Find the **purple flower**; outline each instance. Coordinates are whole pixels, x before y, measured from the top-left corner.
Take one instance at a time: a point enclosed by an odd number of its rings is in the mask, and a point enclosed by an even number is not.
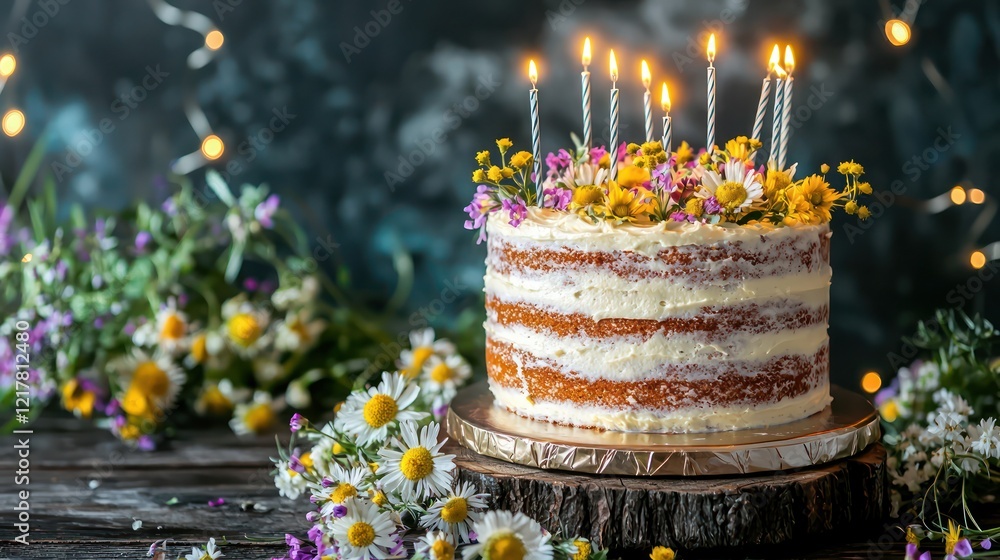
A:
[[[557,187],[553,187],[543,190],[543,202],[542,207],[547,208],[553,208],[557,210],[565,210],[569,205],[572,199],[572,191],[568,189],[564,189]]]
[[[155,442],[151,436],[147,435],[143,435],[138,438],[137,443],[137,448],[143,451],[151,451],[155,450],[156,446]]]
[[[254,211],[254,215],[257,221],[264,227],[268,229],[273,228],[274,224],[272,218],[274,214],[277,210],[280,203],[280,199],[277,194],[272,194],[257,206]]]
[[[463,210],[469,214],[470,220],[465,221],[464,227],[469,230],[480,229],[480,234],[476,244],[479,244],[486,239],[485,225],[489,214],[496,210],[496,206],[491,197],[492,190],[486,185],[479,185],[471,203],[466,207]]]
[[[558,176],[563,171],[569,167],[572,162],[572,156],[566,149],[561,149],[554,153],[550,152],[545,159],[545,163],[547,167],[547,175],[549,178]]]
[[[306,467],[302,463],[298,455],[293,455],[290,460],[289,464],[289,468],[295,472],[302,473],[306,471]]]
[[[721,213],[723,209],[717,198],[714,196],[705,199],[704,205],[704,209],[705,213],[710,214],[717,214]]]
[[[514,199],[505,199],[502,203],[502,209],[508,212],[509,218],[509,224],[514,227],[518,227],[527,217],[527,208],[523,201],[518,197]]]
[[[249,277],[244,280],[243,285],[244,289],[249,292],[253,292],[257,290],[259,286],[258,282],[255,278]]]
[[[329,488],[335,486],[337,483],[333,480],[327,477],[323,477],[321,485],[325,488]]]
[[[594,164],[598,164],[603,157],[608,153],[607,149],[603,146],[592,147],[590,151],[591,163]]]
[[[139,231],[137,234],[134,242],[136,251],[141,254],[141,253],[145,252],[146,247],[152,239],[152,237],[150,233],[146,231]]]
[[[390,554],[391,554],[395,557],[403,557],[405,550],[403,542],[398,533],[394,533],[393,536],[395,543],[394,547],[390,550]]]
[[[9,233],[11,224],[13,222],[14,210],[11,206],[4,204],[0,209],[0,256],[7,255],[14,244],[15,240],[13,236]]]
[[[313,526],[307,533],[308,538],[319,548],[323,546],[323,536],[322,526]]]
[[[433,409],[433,414],[436,419],[440,419],[444,417],[448,410],[448,404],[443,404]]]
[[[695,215],[688,214],[682,211],[677,211],[670,214],[669,218],[674,221],[681,222],[695,222],[696,220]]]
[[[211,507],[220,507],[224,505],[225,505],[226,501],[223,497],[216,498],[218,499],[208,501],[208,506]]]
[[[478,534],[474,531],[470,530],[469,533],[469,537],[470,541],[477,541],[478,539]]]
[[[964,538],[956,541],[952,554],[946,555],[946,560],[956,560],[959,558],[965,558],[970,556],[974,553],[972,547],[968,539]]]
[[[985,550],[990,550],[992,546],[992,541],[988,538],[986,539],[985,539],[980,543],[980,547]]]
[[[177,216],[178,210],[175,200],[171,197],[166,199],[161,206],[161,210],[166,214],[171,217]]]
[[[294,433],[298,431],[308,424],[308,420],[306,420],[300,413],[295,413],[291,418],[289,423],[291,432]]]
[[[334,506],[333,511],[333,517],[338,518],[344,517],[347,513],[347,507],[343,505],[339,504]]]

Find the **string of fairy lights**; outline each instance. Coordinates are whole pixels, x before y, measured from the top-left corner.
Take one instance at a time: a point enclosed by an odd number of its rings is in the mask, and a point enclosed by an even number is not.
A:
[[[981,247],[975,246],[979,238],[986,230],[998,211],[997,201],[979,188],[960,184],[939,195],[926,200],[920,200],[901,198],[902,202],[918,211],[928,214],[938,214],[958,206],[969,204],[983,207],[977,218],[973,221],[966,236],[966,246],[974,247],[968,252],[968,264],[975,270],[983,269],[989,261],[1000,260],[1000,240]],[[887,41],[896,48],[907,45],[912,37],[912,28],[918,11],[923,2],[914,0],[906,0],[904,7],[897,14],[888,0],[881,0],[880,4],[885,20],[884,31]],[[952,93],[931,59],[924,59],[923,68],[930,82],[947,98],[952,98]],[[862,377],[860,383],[863,390],[869,393],[876,393],[882,387],[882,378],[878,371],[868,371]]]
[[[26,120],[24,113],[20,110],[16,108],[11,108],[6,111],[0,121],[0,128],[7,137],[15,137],[25,128]],[[17,67],[17,60],[13,54],[5,53],[0,58],[0,92],[2,92],[7,83],[14,74]]]
[[[224,43],[225,37],[212,20],[201,13],[179,9],[162,0],[147,0],[155,16],[167,25],[187,28],[203,36],[203,44],[188,55],[186,63],[190,70],[201,69],[213,60]],[[200,140],[199,149],[175,160],[171,166],[171,171],[179,175],[188,174],[221,157],[225,150],[225,144],[221,137],[214,133],[207,117],[197,100],[197,96],[191,88],[187,90],[184,101],[184,112],[190,125]]]

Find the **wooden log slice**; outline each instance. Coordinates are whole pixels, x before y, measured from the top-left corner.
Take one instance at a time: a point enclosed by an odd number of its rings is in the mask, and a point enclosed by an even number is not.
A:
[[[551,532],[588,537],[599,546],[619,550],[645,550],[644,558],[652,546],[661,545],[681,549],[745,547],[783,543],[877,524],[886,516],[889,507],[886,453],[881,444],[873,444],[856,456],[830,464],[793,471],[735,477],[677,478],[653,478],[606,476],[542,470],[482,456],[449,441],[444,450],[456,455],[456,479],[473,483],[477,488],[492,495],[495,508],[519,511],[533,517]]]

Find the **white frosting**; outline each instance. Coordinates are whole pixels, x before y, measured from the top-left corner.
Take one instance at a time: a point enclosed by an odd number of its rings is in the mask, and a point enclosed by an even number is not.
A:
[[[828,380],[798,397],[755,406],[739,406],[702,408],[695,407],[667,412],[648,410],[615,410],[598,407],[583,407],[570,402],[531,401],[520,391],[501,387],[491,382],[490,386],[497,403],[517,413],[534,419],[584,427],[594,427],[616,431],[685,433],[730,430],[770,426],[784,423],[803,418],[823,410],[831,401]]]
[[[554,365],[567,375],[576,375],[588,380],[635,381],[662,377],[662,364],[694,364],[707,365],[726,360],[761,362],[782,355],[815,355],[828,340],[826,325],[816,325],[806,328],[783,330],[764,334],[734,333],[722,342],[706,342],[702,336],[686,333],[665,335],[660,331],[644,341],[638,337],[603,339],[558,336],[541,333],[520,325],[504,326],[488,322],[484,325],[490,339],[511,344],[517,349],[544,360],[546,366]],[[697,380],[715,377],[712,369],[708,367],[686,379]]]

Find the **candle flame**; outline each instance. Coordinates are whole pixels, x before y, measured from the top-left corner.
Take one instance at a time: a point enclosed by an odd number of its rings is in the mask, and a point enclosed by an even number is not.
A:
[[[778,79],[782,80],[786,78],[789,74],[780,66],[776,66],[775,69],[774,69]]]
[[[582,60],[582,64],[586,69],[591,63],[592,56],[591,53],[591,39],[588,37],[586,37],[583,49]]]
[[[795,62],[791,46],[786,45],[784,56],[783,65],[786,70],[790,74],[794,71],[795,67]]]
[[[648,64],[646,60],[641,60],[641,68],[642,82],[644,86],[648,92],[651,82],[651,75],[650,70]]]
[[[667,113],[670,111],[671,106],[671,102],[666,82],[663,81],[661,91],[661,106],[664,112]]]
[[[613,49],[610,52],[610,73],[612,82],[617,82],[619,76],[618,71],[618,67],[615,55]]]
[[[772,51],[768,64],[768,72],[770,73],[774,72],[779,65],[780,61],[780,52],[779,45],[775,44]]]
[[[538,79],[538,73],[536,65],[533,59],[529,61],[529,68],[528,75],[533,87],[534,88]]]
[[[885,33],[890,43],[895,46],[902,46],[909,42],[911,35],[911,30],[909,24],[902,20],[898,19],[892,19],[886,22]]]
[[[714,32],[710,37],[708,42],[707,51],[708,59],[710,63],[714,61],[716,54],[716,38]]]

